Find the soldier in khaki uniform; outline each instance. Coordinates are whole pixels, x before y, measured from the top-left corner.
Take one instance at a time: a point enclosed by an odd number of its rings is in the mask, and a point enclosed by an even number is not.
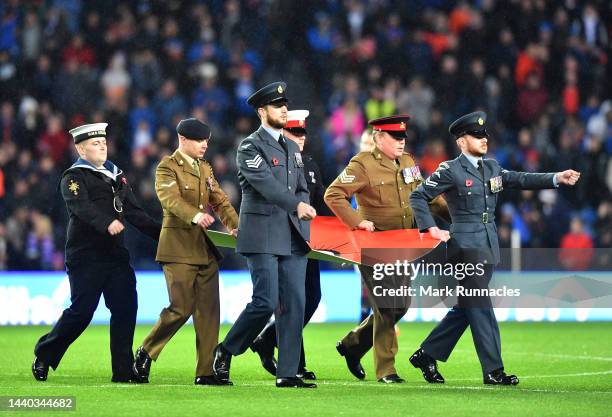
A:
[[[326,191],[325,201],[335,214],[350,228],[371,231],[379,231],[416,228],[416,226],[409,200],[410,194],[423,180],[418,167],[410,154],[404,152],[408,115],[398,115],[369,121],[373,129],[374,149],[369,152],[361,152],[351,159],[348,165]],[[394,366],[398,345],[394,326],[407,311],[409,300],[404,305],[393,308],[378,308],[374,303],[373,313],[338,343],[337,350],[345,358],[349,369],[353,375],[360,379],[365,378],[365,373],[359,361],[373,345],[377,380],[384,383],[400,383],[405,381],[398,376]],[[446,203],[442,198],[437,198],[430,203],[432,211],[441,217],[450,219]],[[372,267],[360,266],[361,275],[370,292],[371,302]],[[354,210],[350,204],[350,199],[355,194],[358,208]]]
[[[163,221],[156,260],[162,264],[169,294],[170,305],[162,310],[159,320],[136,353],[134,370],[142,382],[148,382],[151,360],[156,360],[166,344],[192,314],[196,336],[197,360],[195,384],[204,385],[219,385],[224,384],[213,377],[212,365],[213,359],[212,352],[217,343],[220,319],[218,283],[219,270],[218,263],[222,256],[204,232],[216,220],[206,212],[209,206],[215,211],[227,229],[235,236],[238,224],[238,215],[213,175],[212,168],[203,158],[210,136],[210,128],[205,124],[194,118],[180,121],[177,127],[179,147],[171,156],[165,156],[156,169],[156,191],[163,209]]]

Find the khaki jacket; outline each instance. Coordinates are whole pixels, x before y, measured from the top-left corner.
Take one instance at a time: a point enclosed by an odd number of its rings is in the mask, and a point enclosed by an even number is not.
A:
[[[174,262],[198,265],[208,263],[211,253],[218,261],[223,256],[206,235],[202,228],[192,223],[194,216],[199,212],[205,213],[209,206],[214,210],[229,231],[238,227],[238,217],[227,196],[220,187],[214,176],[211,166],[204,160],[199,161],[200,175],[199,179],[193,168],[177,150],[170,156],[164,157],[156,169],[156,177],[155,186],[157,195],[163,209],[162,231],[160,235],[156,258],[157,262]]]
[[[377,149],[370,152],[362,152],[353,157],[348,165],[326,190],[324,198],[326,203],[335,214],[348,226],[354,230],[362,220],[372,221],[377,231],[415,228],[416,224],[410,202],[410,194],[424,181],[416,168],[415,162],[410,154],[404,153],[399,159],[399,166]],[[445,200],[440,196],[429,203],[433,213],[450,221],[450,217]],[[350,201],[355,194],[358,207],[356,211],[351,205]]]

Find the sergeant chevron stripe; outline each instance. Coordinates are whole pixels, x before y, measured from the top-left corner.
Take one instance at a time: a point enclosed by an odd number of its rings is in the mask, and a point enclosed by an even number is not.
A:
[[[428,177],[425,182],[425,185],[432,187],[436,187],[438,184],[438,183],[432,180],[431,181],[431,177]]]
[[[347,170],[343,170],[339,177],[341,183],[346,184],[352,183],[355,179],[355,176],[353,175],[348,175],[346,171]]]
[[[252,159],[245,160],[247,167],[251,168],[255,168],[255,169],[259,168],[260,165],[263,160],[263,158],[258,154]]]

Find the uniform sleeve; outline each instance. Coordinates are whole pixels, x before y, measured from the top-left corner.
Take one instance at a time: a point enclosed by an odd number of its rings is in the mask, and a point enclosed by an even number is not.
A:
[[[449,190],[455,185],[447,162],[443,162],[438,167],[435,172],[431,175],[411,193],[410,200],[411,205],[419,230],[423,231],[436,226],[436,224],[430,211],[429,202],[431,202],[443,193]]]
[[[211,189],[209,195],[209,203],[212,208],[219,217],[226,228],[230,231],[238,227],[238,216],[234,208],[231,204],[227,196],[218,183],[211,168],[209,176],[210,182],[208,185]]]
[[[195,207],[184,200],[181,196],[177,179],[176,172],[163,162],[158,165],[156,172],[156,176],[155,187],[157,195],[162,207],[188,224],[191,224],[192,220],[199,210]]]
[[[439,195],[429,202],[429,207],[432,214],[443,219],[449,223],[451,223],[451,218],[447,203],[443,196]]]
[[[305,174],[303,169],[297,169],[298,179],[297,177],[297,182],[296,197],[301,201],[307,204],[310,204],[310,199],[311,197],[308,188],[306,179]]]
[[[136,198],[130,185],[126,183],[127,191],[125,209],[125,217],[129,223],[138,229],[141,233],[145,234],[158,242],[161,229],[161,223],[155,220],[141,207]]]
[[[501,168],[502,184],[504,187],[516,189],[543,189],[556,188],[557,186],[555,182],[555,173],[531,173],[512,171]]]
[[[81,174],[76,170],[71,170],[63,177],[60,185],[62,196],[70,212],[83,222],[91,226],[101,234],[108,233],[108,227],[117,217],[109,215],[99,210],[89,197],[85,182]]]
[[[351,160],[348,165],[332,183],[327,189],[324,196],[325,203],[338,218],[345,224],[352,229],[356,228],[363,219],[359,213],[351,206],[350,201],[353,195],[365,187],[368,183],[368,179],[363,166],[359,161]]]
[[[237,152],[237,166],[240,172],[249,184],[269,202],[276,205],[290,213],[295,212],[299,203],[301,200],[290,190],[275,178],[267,161],[263,159],[258,148],[251,142],[243,141]]]
[[[333,214],[325,203],[324,198],[325,188],[323,185],[322,177],[318,165],[313,161],[311,169],[313,169],[315,182],[313,192],[310,196],[310,200],[311,204],[317,211],[318,215],[328,216]]]

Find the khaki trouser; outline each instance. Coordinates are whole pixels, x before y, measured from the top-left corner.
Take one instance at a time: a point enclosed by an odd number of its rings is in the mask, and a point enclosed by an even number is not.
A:
[[[157,360],[160,353],[166,344],[189,318],[193,314],[193,322],[196,334],[197,363],[196,368],[196,376],[207,376],[212,375],[213,350],[218,343],[219,324],[220,320],[219,289],[219,273],[217,261],[213,259],[206,265],[192,265],[177,263],[169,263],[162,265],[167,285],[170,305],[163,309],[157,322],[143,343],[143,347],[153,360]]]
[[[403,299],[393,307],[378,307],[378,302],[374,298],[372,289],[375,282],[372,278],[372,268],[367,266],[360,266],[361,277],[368,288],[368,295],[374,312],[342,339],[342,343],[352,355],[361,358],[373,347],[374,351],[374,361],[377,379],[397,373],[394,365],[398,347],[397,336],[395,330],[395,325],[404,315],[408,311],[410,299]],[[410,284],[408,279],[405,284]]]

